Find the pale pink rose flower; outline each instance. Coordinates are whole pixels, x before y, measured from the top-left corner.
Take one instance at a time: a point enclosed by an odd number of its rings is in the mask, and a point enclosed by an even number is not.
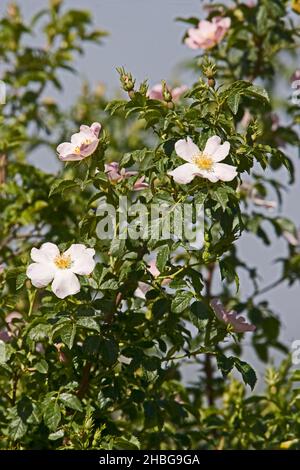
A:
[[[239,333],[247,332],[251,332],[255,331],[256,327],[251,324],[246,322],[246,320],[243,316],[239,316],[235,311],[231,311],[227,312],[219,299],[213,299],[210,303],[216,315],[219,320],[227,325],[231,325],[234,332]]]
[[[148,98],[162,101],[164,99],[163,96],[163,84],[159,83],[150,88],[150,89],[148,93]],[[178,101],[182,94],[186,92],[189,88],[185,85],[183,85],[173,88],[168,88],[171,94],[172,98],[174,102]]]
[[[148,272],[149,272],[153,275],[152,276],[156,278],[157,277],[160,275],[160,272],[157,267],[156,263],[156,259],[151,259],[153,260],[150,260],[147,268]]]
[[[118,162],[112,162],[108,164],[105,164],[105,172],[112,183],[118,183],[125,179],[129,178],[138,174],[138,172],[136,171],[132,171],[124,169],[125,168],[120,169],[119,164]],[[133,190],[135,191],[139,191],[145,189],[149,187],[149,184],[144,181],[145,177],[146,176],[142,176],[134,183]]]
[[[18,319],[18,320],[22,320],[23,318],[22,314],[16,311],[13,311],[7,315],[5,319],[6,323],[10,324],[13,323],[13,320]]]
[[[65,142],[58,145],[57,150],[60,161],[80,161],[88,157],[94,153],[98,145],[99,141],[99,135],[101,128],[101,124],[95,121],[90,127],[86,125],[81,125],[78,133],[73,134],[71,138],[71,142]]]
[[[149,184],[144,181],[145,180],[145,176],[143,176],[137,180],[134,184],[133,189],[135,191],[140,191],[149,188]]]
[[[188,31],[188,36],[185,40],[185,42],[190,48],[195,49],[210,49],[214,47],[219,43],[220,43],[228,31],[231,25],[231,19],[228,17],[224,17],[216,16],[211,21],[205,20],[201,20],[199,23],[197,28],[190,28]]]
[[[250,8],[254,8],[256,5],[256,0],[247,0],[246,2],[245,0],[245,5],[249,7]]]
[[[220,180],[223,181],[232,181],[237,175],[237,171],[236,167],[220,162],[226,158],[230,151],[230,143],[227,141],[221,144],[221,139],[216,135],[209,138],[202,152],[190,137],[178,140],[175,144],[175,150],[178,156],[187,162],[168,172],[168,175],[172,176],[177,183],[184,184],[188,184],[197,176],[205,178],[214,183]]]
[[[127,178],[129,178],[138,174],[138,172],[136,171],[129,171],[123,168],[121,170],[118,162],[112,162],[108,164],[105,164],[105,173],[107,173],[107,175],[110,181],[115,182],[119,182]]]

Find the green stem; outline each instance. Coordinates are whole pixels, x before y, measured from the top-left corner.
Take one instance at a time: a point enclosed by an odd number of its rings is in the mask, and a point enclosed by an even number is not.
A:
[[[30,317],[33,311],[34,304],[36,296],[37,290],[36,288],[33,292],[29,292],[28,296],[29,298],[29,303],[28,318]]]

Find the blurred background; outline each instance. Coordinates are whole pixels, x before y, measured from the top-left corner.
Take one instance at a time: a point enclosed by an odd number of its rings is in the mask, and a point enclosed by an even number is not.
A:
[[[75,58],[75,68],[80,71],[76,77],[66,71],[63,76],[64,90],[61,95],[49,87],[46,94],[60,100],[62,105],[68,107],[80,93],[83,81],[88,81],[92,87],[100,83],[106,88],[107,95],[112,97],[120,93],[118,75],[115,67],[124,66],[139,82],[147,78],[151,87],[162,79],[176,83],[190,84],[197,78],[191,70],[183,69],[182,64],[194,57],[196,52],[189,49],[181,42],[185,29],[185,25],[174,20],[178,17],[202,17],[206,15],[201,8],[203,1],[197,0],[65,0],[65,8],[77,8],[89,10],[93,15],[95,27],[106,30],[109,34],[105,39],[102,46],[85,45],[85,55]],[[280,267],[273,261],[282,256],[287,248],[283,241],[276,241],[268,248],[252,235],[244,233],[238,247],[246,263],[250,266],[257,266],[261,276],[261,286],[268,285],[280,277]],[[276,313],[280,316],[282,324],[281,340],[290,347],[293,340],[300,339],[300,295],[299,288],[296,282],[293,288],[282,285],[262,296],[260,300],[267,299]],[[300,213],[299,209],[300,191],[298,183],[288,190],[281,210],[283,215],[294,220],[296,226],[300,226]],[[56,172],[59,168],[59,162],[47,149],[33,153],[30,157],[30,162],[48,172]],[[30,18],[35,13],[47,5],[47,0],[23,0],[19,3],[26,18]],[[259,377],[263,375],[263,366],[258,361],[249,344],[244,353],[250,363],[257,368]],[[289,100],[292,92],[290,87],[279,82],[277,92],[281,99]],[[241,272],[241,296],[249,295],[251,291],[250,280]],[[300,180],[300,170],[297,155],[290,155],[295,162],[296,174],[296,182]],[[8,1],[2,0],[0,4],[0,16],[5,13]],[[287,172],[283,171],[278,177],[288,186]],[[187,365],[183,372],[186,379],[191,378],[191,371]],[[281,358],[280,353],[276,352],[272,359],[277,364]],[[247,345],[248,339],[246,334],[243,344]],[[300,64],[293,64],[294,69],[300,68]],[[291,67],[287,60],[287,70]],[[273,241],[275,234],[270,234]],[[279,116],[284,121],[285,116]]]

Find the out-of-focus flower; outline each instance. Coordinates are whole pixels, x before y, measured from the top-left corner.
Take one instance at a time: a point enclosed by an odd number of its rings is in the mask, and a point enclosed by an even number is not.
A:
[[[39,354],[43,354],[45,353],[45,349],[42,343],[40,342],[39,341],[36,345],[35,349],[37,353],[38,352]]]
[[[253,197],[252,200],[255,205],[266,208],[267,209],[276,209],[277,207],[277,202],[273,200],[266,200],[262,198],[257,197]]]
[[[145,176],[143,176],[137,180],[134,184],[133,189],[135,191],[140,191],[149,187],[149,184],[144,181],[145,180]]]
[[[249,8],[253,8],[257,5],[256,0],[246,0],[245,3],[245,5],[249,7]]]
[[[145,299],[145,294],[150,290],[151,286],[148,284],[141,281],[138,283],[138,287],[135,292],[135,296],[140,298]],[[147,267],[147,271],[155,278],[157,278],[161,274],[157,267],[156,263],[156,259],[151,259],[153,260],[150,260]],[[170,278],[165,278],[164,280],[163,278],[161,285],[165,286],[169,284],[171,280]]]
[[[252,116],[249,110],[247,109],[246,109],[241,120],[241,125],[243,128],[247,128],[252,118]]]
[[[57,349],[59,362],[64,363],[64,364],[68,363],[68,358],[64,352],[61,350],[66,346],[62,343],[55,343],[54,346]]]
[[[286,230],[284,232],[283,230],[283,235],[286,240],[287,240],[290,245],[295,246],[299,246],[300,244],[300,230],[297,230],[296,234],[290,232]]]
[[[6,326],[0,330],[0,340],[7,342],[11,341],[13,338],[18,336],[20,324],[20,321],[22,321],[23,317],[21,313],[14,311],[10,313],[5,317]],[[19,320],[19,325],[13,320]]]
[[[190,182],[197,176],[208,179],[212,182],[216,182],[219,180],[226,181],[230,181],[236,177],[237,175],[236,167],[219,162],[226,158],[230,150],[230,145],[227,141],[221,144],[221,138],[215,135],[208,139],[203,151],[200,151],[196,144],[195,145],[190,137],[177,141],[175,145],[176,154],[189,163],[182,164],[174,170],[167,173],[173,177],[176,182],[186,184]]]
[[[101,129],[101,124],[95,121],[90,127],[86,125],[80,125],[80,132],[73,134],[71,138],[71,142],[65,142],[58,145],[57,149],[58,155],[60,160],[65,161],[79,161],[84,159],[94,153],[98,145],[99,141],[98,137]]]
[[[299,80],[300,80],[300,69],[297,69],[293,74],[291,77],[291,82],[293,82]]]
[[[27,275],[35,287],[40,288],[46,287],[52,281],[51,288],[55,295],[62,299],[70,295],[74,295],[80,291],[80,284],[76,275],[90,275],[96,265],[94,260],[95,250],[87,247],[82,244],[72,244],[69,249],[62,254],[54,243],[43,243],[40,249],[34,248],[31,251],[31,257],[34,262],[27,267]]]
[[[3,341],[5,343],[10,342],[12,340],[12,336],[11,332],[9,332],[7,328],[2,328],[0,331],[0,341]]]
[[[246,322],[246,320],[243,316],[239,316],[235,311],[231,311],[227,312],[219,299],[214,299],[211,301],[211,305],[216,315],[219,320],[227,325],[231,326],[234,332],[239,333],[247,332],[251,332],[255,331],[256,327],[251,324]]]
[[[267,200],[262,197],[259,196],[257,190],[254,185],[248,182],[244,182],[240,185],[239,190],[240,192],[245,194],[256,206],[259,206],[269,210],[272,210],[277,208],[277,202],[273,200]]]
[[[148,91],[148,97],[151,99],[160,100],[164,100],[163,93],[163,84],[159,83],[155,85]],[[189,88],[185,85],[183,85],[173,88],[168,88],[169,91],[172,97],[172,100],[176,102],[177,101],[178,101],[182,94],[186,92]]]
[[[217,16],[212,19],[212,21],[204,20],[200,21],[197,28],[190,28],[188,31],[188,36],[185,40],[185,42],[190,48],[195,49],[210,49],[214,47],[221,42],[225,35],[228,31],[231,25],[231,19],[228,17],[223,17]]]
[[[121,170],[118,162],[112,162],[108,164],[105,164],[105,172],[112,183],[118,183],[125,179],[129,178],[138,174],[138,172],[136,171],[130,171],[123,168]],[[146,176],[142,176],[134,183],[133,190],[135,191],[139,191],[145,189],[149,187],[149,184],[144,181],[145,177]]]

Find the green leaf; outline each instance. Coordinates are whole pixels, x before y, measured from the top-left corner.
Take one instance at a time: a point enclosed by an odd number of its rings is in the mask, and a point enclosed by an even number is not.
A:
[[[241,374],[245,383],[249,385],[253,391],[253,389],[257,380],[256,374],[253,368],[246,362],[242,361],[238,358],[237,357],[233,357],[234,363],[236,368]]]
[[[101,289],[102,290],[117,290],[119,286],[117,281],[114,279],[110,279],[102,283],[100,287]]]
[[[222,280],[226,279],[228,283],[232,283],[234,281],[236,285],[236,290],[238,293],[240,284],[239,279],[239,277],[235,269],[235,268],[230,260],[230,258],[223,258],[223,259],[219,261],[219,266]]]
[[[40,323],[31,329],[28,334],[28,337],[32,340],[36,342],[41,341],[46,338],[48,338],[51,330],[51,325],[47,324]]]
[[[100,333],[100,327],[96,320],[94,318],[90,317],[79,317],[76,323],[76,325],[84,328],[94,330]]]
[[[75,396],[69,393],[61,393],[59,396],[59,398],[62,403],[70,408],[71,408],[78,411],[82,411],[82,406],[80,400]]]
[[[100,347],[100,353],[102,358],[102,362],[107,366],[111,366],[112,365],[117,361],[119,349],[117,344],[114,340],[106,339],[101,342]]]
[[[267,92],[264,88],[261,87],[256,85],[253,85],[248,88],[247,89],[244,93],[247,96],[257,98],[261,101],[269,102],[270,101],[269,96]]]
[[[137,438],[133,436],[129,440],[122,437],[116,438],[114,442],[114,448],[117,450],[139,450],[140,448],[140,444]]]
[[[204,302],[200,301],[194,301],[190,308],[193,314],[197,316],[197,318],[202,319],[200,320],[205,320],[210,318],[210,312],[209,308]]]
[[[61,415],[60,408],[57,402],[55,401],[50,401],[46,406],[43,413],[44,421],[46,426],[52,431],[56,431],[57,428],[61,420]]]
[[[17,417],[17,418],[10,422],[8,429],[9,435],[12,440],[15,441],[20,439],[26,434],[27,430],[27,426],[24,422],[21,417]]]
[[[53,433],[50,433],[48,437],[49,440],[54,441],[64,437],[64,430],[62,429],[59,430]]]
[[[4,341],[0,340],[0,364],[3,364],[8,360],[6,352],[6,343]]]
[[[163,273],[169,256],[169,247],[170,246],[166,245],[162,247],[161,247],[157,255],[156,264],[157,267],[160,272]]]
[[[26,280],[27,280],[27,276],[26,273],[22,273],[18,275],[16,281],[16,290],[17,290],[21,289],[24,285]]]
[[[61,192],[62,194],[67,190],[72,189],[79,186],[77,182],[73,180],[56,180],[51,187],[49,194],[49,198],[50,197],[53,195]]]
[[[217,365],[221,372],[224,377],[228,375],[231,371],[235,364],[234,359],[233,357],[227,357],[223,354],[222,353],[218,353],[216,359],[217,357]]]
[[[34,368],[39,372],[43,374],[47,374],[48,370],[48,362],[47,364],[46,360],[42,359],[34,365]]]
[[[112,115],[116,113],[117,111],[122,109],[127,103],[127,101],[123,100],[114,100],[107,104],[105,111],[109,111],[111,114]]]
[[[76,325],[74,324],[66,324],[68,325],[64,325],[59,331],[62,341],[69,349],[72,349],[75,337],[76,331]]]
[[[231,96],[227,98],[227,103],[230,109],[234,115],[236,115],[238,111],[240,100],[241,99],[241,95],[237,93],[237,94]]]
[[[224,212],[226,209],[229,198],[227,189],[225,187],[219,186],[218,188],[211,193],[212,198],[218,202],[221,206]]]
[[[190,302],[193,297],[192,293],[188,291],[182,291],[176,293],[171,305],[171,308],[174,313],[180,313],[184,311],[190,304]]]

